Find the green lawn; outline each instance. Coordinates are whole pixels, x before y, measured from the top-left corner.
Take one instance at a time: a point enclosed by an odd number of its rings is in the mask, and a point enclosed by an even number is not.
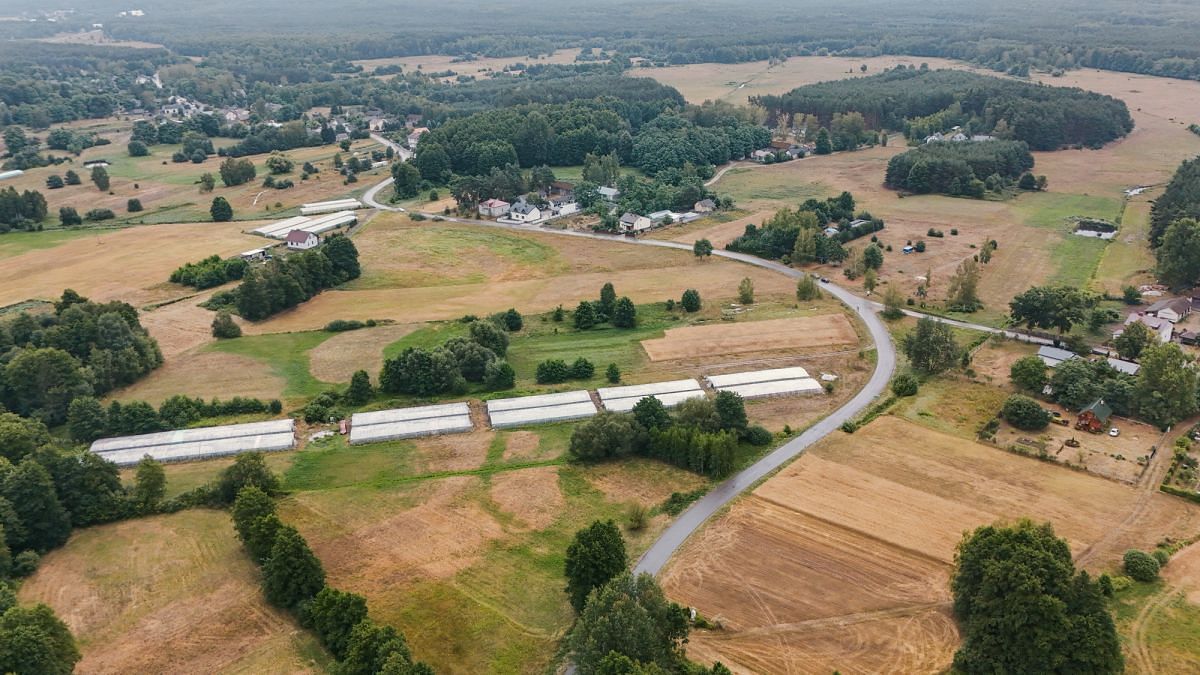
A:
[[[1164,673],[1200,672],[1200,606],[1187,601],[1183,593],[1179,592],[1159,610],[1148,618],[1144,631],[1146,644],[1150,649],[1155,666]],[[1114,609],[1116,623],[1129,664],[1128,656],[1133,628],[1139,613],[1145,605],[1158,599],[1165,586],[1162,581],[1151,583],[1132,582],[1128,587],[1117,592],[1110,606]]]
[[[796,174],[792,172],[753,168],[735,168],[727,172],[715,187],[721,195],[728,195],[742,208],[753,209],[756,202],[781,202],[799,203],[808,198],[820,198],[836,194],[836,190],[821,182],[798,182]]]
[[[258,360],[268,365],[274,374],[287,382],[283,394],[287,397],[312,397],[329,388],[330,384],[319,381],[311,374],[308,352],[335,334],[322,331],[297,332],[249,336],[216,342],[206,348],[216,351],[244,356]]]
[[[80,228],[76,229],[52,229],[38,232],[13,231],[0,235],[0,259],[18,255],[31,251],[51,248],[60,244],[74,239],[101,234],[110,230],[106,228]]]

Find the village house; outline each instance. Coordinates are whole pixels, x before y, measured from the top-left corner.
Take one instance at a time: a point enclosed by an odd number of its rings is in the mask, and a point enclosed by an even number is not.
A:
[[[498,199],[493,198],[485,201],[479,204],[478,209],[479,214],[483,216],[494,217],[502,217],[510,212],[511,206],[508,202]]]
[[[405,126],[411,129],[415,128],[421,123],[422,119],[422,115],[418,114],[407,114],[405,120]]]
[[[1129,315],[1122,327],[1113,332],[1113,337],[1116,338],[1123,334],[1126,327],[1136,322],[1142,323],[1156,335],[1159,343],[1166,343],[1171,340],[1173,332],[1173,323],[1164,318],[1160,318],[1156,316],[1152,316],[1145,312],[1136,312]]]
[[[1121,373],[1132,376],[1136,376],[1140,369],[1140,365],[1135,363],[1115,358],[1109,357],[1105,360],[1109,366]]]
[[[627,212],[621,216],[619,223],[619,232],[626,234],[636,234],[652,228],[652,223],[648,217],[628,212]]]
[[[1092,433],[1102,433],[1108,429],[1113,410],[1100,398],[1080,411],[1074,428]]]
[[[563,216],[573,214],[579,212],[579,206],[576,201],[567,199],[551,201],[550,212],[552,216]]]
[[[418,127],[413,129],[407,138],[407,144],[411,149],[415,149],[423,135],[429,132],[429,129],[424,127]]]
[[[314,248],[319,244],[319,239],[317,235],[311,232],[300,230],[292,230],[288,234],[285,240],[288,249],[300,251],[307,250]]]
[[[774,160],[776,155],[775,151],[771,149],[760,149],[752,152],[750,158],[761,163],[765,163]]]
[[[1145,311],[1146,314],[1173,323],[1177,323],[1191,313],[1192,309],[1192,300],[1188,298],[1175,298],[1161,300],[1149,306]]]
[[[705,199],[694,203],[693,210],[698,213],[710,213],[716,209],[716,203],[711,199]]]
[[[557,198],[562,199],[570,198],[573,194],[574,186],[572,183],[564,181],[553,181],[548,187],[542,191],[544,196],[549,199]]]
[[[607,201],[614,202],[619,198],[620,192],[618,189],[605,186],[601,186],[597,191],[600,196]]]
[[[527,223],[541,220],[542,216],[542,212],[537,206],[522,200],[512,206],[508,214],[510,219],[519,222]]]
[[[381,132],[386,130],[389,121],[386,117],[380,116],[372,116],[366,119],[368,130],[372,132]]]

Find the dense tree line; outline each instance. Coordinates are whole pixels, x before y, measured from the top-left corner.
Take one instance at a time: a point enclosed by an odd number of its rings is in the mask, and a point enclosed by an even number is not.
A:
[[[848,253],[842,244],[883,229],[885,223],[866,212],[855,213],[855,199],[849,192],[843,192],[839,196],[823,200],[809,199],[795,209],[783,208],[760,226],[748,224],[743,234],[726,245],[728,250],[750,254],[769,259],[785,259],[800,264],[812,262],[840,262],[846,259]],[[838,232],[830,236],[823,231],[832,224],[839,224]],[[866,222],[850,228],[849,223],[856,219]]]
[[[1034,150],[1054,150],[1071,145],[1095,147],[1124,136],[1133,129],[1133,121],[1125,104],[1118,99],[1075,88],[1052,87],[952,70],[915,69],[900,67],[869,77],[833,81],[804,86],[782,95],[756,97],[752,101],[767,108],[774,115],[812,114],[828,125],[836,113],[861,112],[870,128],[903,130],[910,119],[930,116],[953,107],[969,118],[968,125],[970,133],[995,134],[1002,139],[1023,141]]]
[[[278,414],[282,412],[282,403],[276,399],[265,401],[256,398],[234,397],[228,400],[194,398],[183,395],[175,395],[162,402],[157,410],[150,404],[142,401],[121,402],[113,400],[107,407],[94,397],[80,397],[72,401],[67,413],[67,428],[73,438],[82,443],[90,443],[99,438],[151,433],[187,427],[201,420],[232,415],[263,414]]]
[[[219,256],[214,255],[194,263],[186,263],[172,272],[169,278],[171,282],[193,287],[197,289],[204,289],[218,286],[229,281],[241,279],[249,266],[247,262],[241,258],[223,259]]]
[[[671,414],[654,396],[641,399],[629,414],[603,413],[576,427],[569,445],[570,457],[583,461],[596,461],[632,455],[652,457],[713,478],[720,478],[729,474],[736,466],[740,440],[756,445],[765,445],[771,441],[771,434],[760,427],[749,427],[742,398],[733,392],[719,392],[713,400],[702,397],[686,400]]]
[[[337,661],[336,672],[348,675],[433,675],[428,665],[414,661],[403,634],[390,626],[378,623],[369,617],[365,597],[327,586],[323,566],[299,531],[279,519],[272,496],[278,490],[278,480],[262,464],[260,455],[238,456],[242,462],[257,457],[257,480],[244,482],[232,503],[231,514],[235,531],[251,556],[261,566],[264,595],[271,603],[294,614],[304,626],[312,630]]]
[[[885,180],[887,186],[920,194],[937,193],[959,196],[981,197],[990,184],[994,190],[1015,180],[1034,166],[1034,161],[1027,144],[1021,141],[992,140],[979,142],[938,142],[928,143],[891,158],[888,163]]]
[[[1183,218],[1200,219],[1200,158],[1183,161],[1172,177],[1163,194],[1154,201],[1151,212],[1151,224],[1150,237],[1153,246],[1159,246],[1168,227],[1172,223]]]
[[[54,312],[45,314],[21,313],[0,327],[0,404],[22,415],[36,417],[54,425],[64,421],[71,401],[81,396],[100,395],[134,382],[162,364],[162,357],[156,342],[141,325],[135,308],[122,302],[94,303],[68,289],[55,304]]]
[[[325,142],[319,133],[311,133],[304,121],[287,121],[280,126],[266,124],[253,127],[248,134],[236,144],[221,148],[218,152],[219,156],[240,157],[277,151],[285,151],[303,147],[322,146]]]
[[[318,249],[293,253],[281,259],[273,259],[266,264],[249,269],[237,289],[214,299],[216,305],[232,304],[243,318],[255,322],[302,303],[323,290],[356,278],[361,274],[357,250],[352,241],[344,236],[330,236]]]
[[[713,126],[698,126],[682,116],[662,115],[642,127],[633,144],[630,160],[632,164],[652,176],[665,169],[682,167],[686,165],[718,165],[748,156],[752,151],[768,145],[771,139],[770,131],[760,125],[745,123],[734,117],[721,118]]]
[[[32,230],[38,228],[41,222],[46,218],[48,211],[47,203],[43,195],[35,190],[26,190],[19,194],[12,186],[0,190],[0,234],[16,229]]]

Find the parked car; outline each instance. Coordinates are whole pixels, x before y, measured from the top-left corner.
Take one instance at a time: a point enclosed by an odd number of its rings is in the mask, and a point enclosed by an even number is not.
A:
[[[1120,434],[1119,428],[1114,427],[1109,429],[1109,436],[1112,437],[1118,437]]]

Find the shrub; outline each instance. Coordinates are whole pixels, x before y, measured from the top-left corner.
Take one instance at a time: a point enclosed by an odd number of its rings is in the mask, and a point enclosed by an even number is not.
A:
[[[770,431],[759,425],[754,425],[746,429],[745,436],[745,440],[752,445],[760,447],[768,445],[771,441],[773,437]]]
[[[926,244],[922,239],[916,242],[914,249],[917,253],[921,253],[925,252],[926,248]]]
[[[908,373],[904,373],[896,377],[891,384],[891,388],[894,394],[903,397],[914,396],[918,393],[919,387],[919,383],[916,377]]]
[[[506,330],[510,332],[515,332],[520,331],[523,327],[523,317],[515,308],[511,308],[502,314],[503,320],[503,324]]]
[[[613,384],[619,383],[621,379],[621,373],[619,367],[614,363],[610,363],[606,370],[606,377],[607,381]]]
[[[1151,555],[1159,565],[1160,568],[1165,567],[1170,558],[1170,554],[1167,550],[1160,548],[1153,550]]]
[[[1143,582],[1152,582],[1158,578],[1160,566],[1156,559],[1143,551],[1131,549],[1124,554],[1123,561],[1125,572],[1135,580]]]
[[[649,517],[649,510],[643,505],[639,503],[630,504],[626,517],[626,526],[631,531],[640,531],[644,529],[648,523]]]
[[[1044,429],[1049,423],[1051,416],[1038,402],[1031,398],[1021,395],[1013,395],[1006,400],[1001,411],[1002,417],[1015,427],[1022,430],[1033,431]]]
[[[595,367],[591,362],[580,356],[572,365],[570,371],[570,375],[572,379],[585,380],[590,379],[594,376]]]
[[[37,569],[40,563],[40,556],[34,551],[30,550],[26,550],[14,556],[12,566],[12,575],[19,578],[32,575]]]
[[[702,306],[702,302],[700,294],[696,289],[686,289],[682,295],[680,304],[686,312],[692,313],[700,310]]]
[[[540,384],[553,384],[565,382],[571,377],[571,367],[564,361],[560,359],[551,359],[538,364],[535,376],[536,382]]]
[[[107,220],[115,218],[115,214],[111,209],[103,208],[97,208],[87,211],[84,217],[85,220],[93,222]]]
[[[515,384],[515,372],[512,366],[506,362],[497,360],[488,363],[485,368],[484,379],[484,383],[487,388],[492,391],[511,389]]]
[[[242,331],[239,325],[233,321],[231,314],[227,311],[220,311],[214,319],[212,323],[212,335],[219,339],[229,339],[241,337]]]
[[[130,213],[140,212],[143,211],[143,206],[139,199],[135,198],[127,200],[127,211]]]
[[[366,327],[366,323],[356,320],[339,320],[330,321],[323,329],[327,332],[342,332],[356,330]]]

